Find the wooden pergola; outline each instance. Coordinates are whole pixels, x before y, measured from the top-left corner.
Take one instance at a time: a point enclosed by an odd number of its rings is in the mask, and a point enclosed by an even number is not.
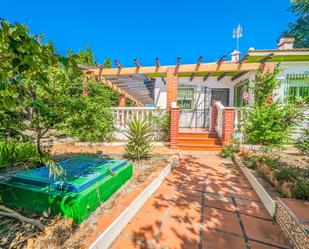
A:
[[[196,77],[202,77],[205,82],[210,76],[216,76],[218,81],[222,80],[225,77],[230,76],[232,81],[233,81],[252,71],[262,70],[267,62],[272,59],[273,54],[271,53],[262,58],[257,62],[249,62],[246,60],[251,56],[247,53],[236,62],[226,61],[226,55],[221,56],[216,62],[207,63],[203,63],[203,56],[199,56],[197,62],[194,64],[181,64],[181,58],[178,57],[175,65],[161,65],[159,58],[156,58],[154,66],[142,66],[138,59],[134,59],[135,67],[124,67],[119,60],[115,60],[116,68],[104,68],[98,64],[96,67],[89,67],[80,65],[86,79],[94,78],[100,81],[104,84],[110,87],[122,95],[136,103],[136,105],[141,106],[147,102],[147,96],[150,96],[154,86],[154,82],[149,78],[154,77],[159,77],[164,78],[168,68],[173,67],[175,68],[175,74],[182,75],[190,75],[191,82]],[[143,88],[142,84],[149,86]]]

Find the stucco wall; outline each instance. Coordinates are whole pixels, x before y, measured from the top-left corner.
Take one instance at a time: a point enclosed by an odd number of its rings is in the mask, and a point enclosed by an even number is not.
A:
[[[217,81],[217,77],[210,77],[205,81],[203,81],[203,77],[195,77],[191,82],[189,77],[178,77],[178,85],[192,85],[196,86],[196,104],[198,107],[204,98],[204,92],[202,91],[202,87],[217,88],[226,88],[230,89],[229,96],[229,106],[234,106],[234,86],[245,78],[252,77],[248,74],[234,81],[231,81],[231,77],[224,77],[221,81]],[[161,78],[156,78],[155,89],[155,106],[162,108],[166,108],[166,86]]]

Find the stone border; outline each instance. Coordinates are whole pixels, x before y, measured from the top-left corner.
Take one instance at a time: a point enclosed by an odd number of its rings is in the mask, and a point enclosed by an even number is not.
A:
[[[135,215],[144,204],[159,187],[165,178],[171,171],[172,168],[177,162],[178,164],[179,156],[179,155],[173,158],[173,161],[169,163],[153,181],[140,193],[122,213],[114,220],[112,224],[108,227],[104,231],[88,249],[108,249],[113,242],[118,236],[125,227]]]
[[[247,179],[261,200],[264,206],[271,216],[274,217],[276,209],[276,203],[270,196],[256,178],[247,167],[245,167],[241,161],[240,157],[238,156],[234,153],[233,157],[234,161],[236,164],[240,169]]]

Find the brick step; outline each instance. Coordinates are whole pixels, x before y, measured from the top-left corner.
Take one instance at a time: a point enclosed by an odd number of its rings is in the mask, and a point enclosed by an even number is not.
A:
[[[180,150],[195,151],[221,151],[222,147],[223,146],[217,145],[195,145],[195,144],[193,145],[179,144],[179,148]]]
[[[178,138],[218,138],[217,133],[215,132],[207,132],[203,133],[179,133]]]
[[[178,139],[180,144],[185,145],[221,145],[221,143],[219,139],[217,138],[200,138],[184,137],[186,138],[181,137],[179,138]]]

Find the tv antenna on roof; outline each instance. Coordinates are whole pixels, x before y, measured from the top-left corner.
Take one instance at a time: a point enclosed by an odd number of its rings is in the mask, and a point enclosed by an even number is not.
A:
[[[236,50],[239,50],[239,39],[242,38],[242,32],[243,30],[241,25],[239,23],[237,27],[233,29],[233,39],[236,39]]]

